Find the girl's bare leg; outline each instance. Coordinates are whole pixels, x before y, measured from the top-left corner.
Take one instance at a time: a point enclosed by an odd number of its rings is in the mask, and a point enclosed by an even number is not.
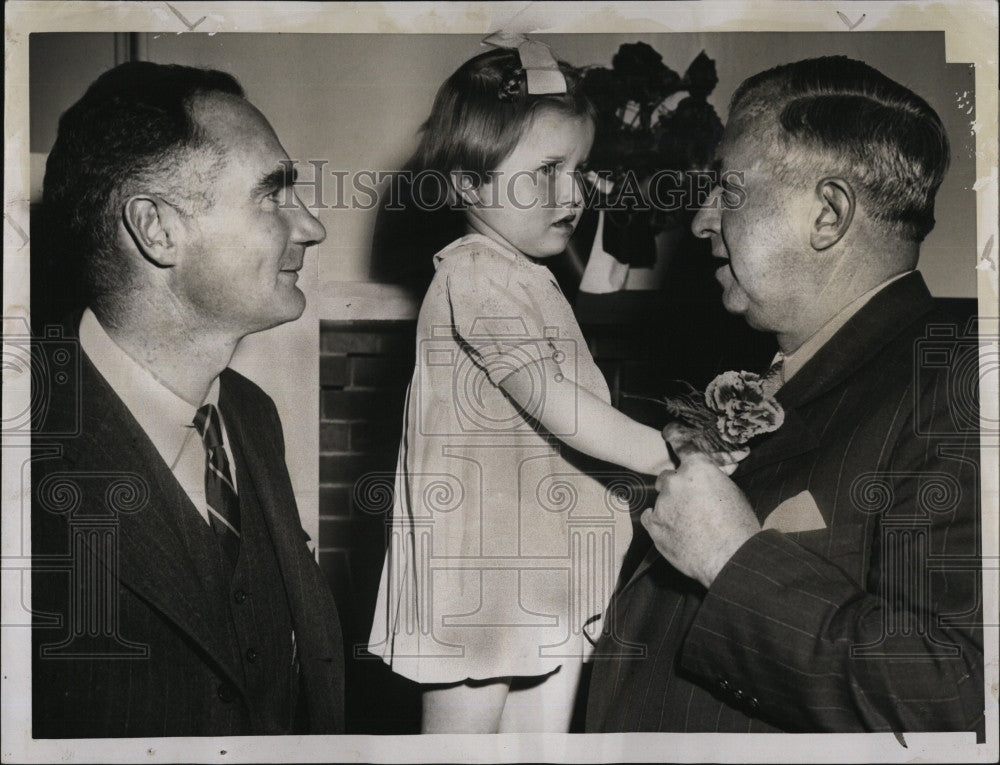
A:
[[[427,686],[422,693],[423,712],[421,733],[495,733],[499,731],[500,722],[511,681],[510,677],[477,681],[469,680],[458,684]]]
[[[582,661],[569,657],[558,670],[548,675],[537,677],[514,677],[500,718],[499,733],[541,732],[568,733],[574,706],[574,702],[582,668]]]

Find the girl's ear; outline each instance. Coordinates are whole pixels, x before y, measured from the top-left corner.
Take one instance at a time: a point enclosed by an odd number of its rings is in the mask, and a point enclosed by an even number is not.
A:
[[[474,174],[467,171],[459,170],[455,170],[450,172],[450,194],[453,194],[455,198],[450,201],[463,206],[478,206],[481,202]]]

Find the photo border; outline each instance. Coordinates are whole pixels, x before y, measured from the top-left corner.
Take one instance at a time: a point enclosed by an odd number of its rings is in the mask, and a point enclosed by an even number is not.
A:
[[[33,32],[80,31],[187,33],[266,32],[353,33],[488,33],[501,28],[524,32],[755,32],[944,31],[946,62],[975,64],[976,93],[976,263],[981,333],[996,336],[998,323],[997,282],[997,6],[989,1],[961,2],[797,2],[549,3],[420,3],[28,2],[15,0],[6,4],[5,36],[4,333],[29,317],[28,254],[29,250],[28,35]],[[562,735],[534,734],[387,736],[311,736],[87,740],[34,740],[30,738],[30,629],[4,626],[2,640],[3,761],[25,762],[174,762],[309,762],[338,761],[401,762],[630,761],[811,762],[996,761],[998,755],[997,660],[998,487],[996,434],[984,428],[981,436],[984,586],[984,630],[986,665],[986,744],[976,745],[973,733],[839,734],[692,734],[658,733]],[[5,574],[22,560],[27,520],[8,510],[23,507],[18,488],[25,479],[20,460],[26,445],[4,435],[2,541]],[[30,394],[25,375],[17,376],[4,365],[3,414],[25,410]],[[998,422],[997,369],[983,379],[981,422]],[[996,359],[996,346],[981,349],[983,359]],[[3,613],[7,616],[10,596],[5,579]],[[350,289],[338,301],[331,311],[350,301]]]

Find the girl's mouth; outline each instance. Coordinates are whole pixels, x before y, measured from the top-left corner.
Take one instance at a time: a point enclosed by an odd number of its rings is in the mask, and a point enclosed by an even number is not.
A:
[[[558,219],[551,225],[554,227],[565,231],[572,232],[575,228],[575,221],[576,217],[573,213]]]

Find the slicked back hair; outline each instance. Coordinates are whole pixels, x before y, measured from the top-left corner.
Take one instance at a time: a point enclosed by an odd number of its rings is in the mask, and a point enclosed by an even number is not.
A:
[[[748,136],[767,157],[780,178],[803,180],[807,175],[834,170],[852,181],[869,215],[903,239],[919,242],[934,228],[934,199],[949,164],[949,143],[940,117],[922,98],[865,63],[841,55],[805,60],[776,67],[746,79],[733,95],[730,106],[730,124],[741,136]]]

